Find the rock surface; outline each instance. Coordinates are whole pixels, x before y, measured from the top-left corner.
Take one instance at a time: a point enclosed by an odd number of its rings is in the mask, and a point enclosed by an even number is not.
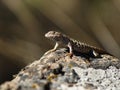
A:
[[[101,57],[95,58],[87,56],[79,55],[78,53],[74,54],[73,54],[72,58],[69,54],[67,49],[63,48],[56,50],[56,51],[44,54],[40,59],[40,60],[35,61],[31,64],[27,66],[17,74],[15,78],[11,81],[5,83],[0,86],[0,90],[120,90],[120,68],[119,70],[120,64],[120,60],[112,56],[108,55],[101,55]]]

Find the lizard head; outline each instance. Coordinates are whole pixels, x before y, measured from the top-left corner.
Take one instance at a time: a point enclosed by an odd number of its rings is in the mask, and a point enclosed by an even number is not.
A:
[[[53,31],[49,31],[49,32],[45,34],[45,37],[52,40],[57,42],[61,41],[61,39],[63,35],[59,32]]]

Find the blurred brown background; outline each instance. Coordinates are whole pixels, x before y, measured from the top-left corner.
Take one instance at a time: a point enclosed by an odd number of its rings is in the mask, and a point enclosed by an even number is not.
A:
[[[110,53],[120,58],[120,5],[120,1],[118,0],[1,0],[0,3],[0,83],[2,83],[7,80],[11,80],[13,75],[18,73],[18,71],[26,65],[30,63],[35,60],[39,59],[44,53],[46,51],[52,48],[54,44],[45,38],[44,35],[47,31],[52,30],[54,30],[62,32],[68,35],[73,38],[95,46],[103,48],[109,52]]]

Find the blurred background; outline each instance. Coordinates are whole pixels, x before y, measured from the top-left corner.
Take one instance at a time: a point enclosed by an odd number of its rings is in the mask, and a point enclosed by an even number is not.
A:
[[[89,44],[92,45],[103,48],[112,54],[119,58],[120,58],[120,5],[120,1],[118,0],[1,0],[0,3],[0,83],[7,81],[12,79],[14,74],[17,74],[21,69],[35,60],[37,60],[48,50],[54,47],[54,43],[50,41],[44,37],[44,34],[50,30],[54,30],[62,32],[75,39]]]

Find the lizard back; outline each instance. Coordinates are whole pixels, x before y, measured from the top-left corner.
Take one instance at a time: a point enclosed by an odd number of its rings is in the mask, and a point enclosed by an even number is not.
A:
[[[100,54],[110,54],[104,50],[100,48],[94,47],[96,46],[89,45],[85,43],[83,43],[79,41],[73,39],[66,35],[59,32],[53,31],[49,31],[49,32],[45,34],[45,38],[46,37],[60,44],[62,44],[68,46],[68,43],[70,43],[72,47],[72,49],[78,52],[84,53],[88,53],[92,50],[93,50]]]

